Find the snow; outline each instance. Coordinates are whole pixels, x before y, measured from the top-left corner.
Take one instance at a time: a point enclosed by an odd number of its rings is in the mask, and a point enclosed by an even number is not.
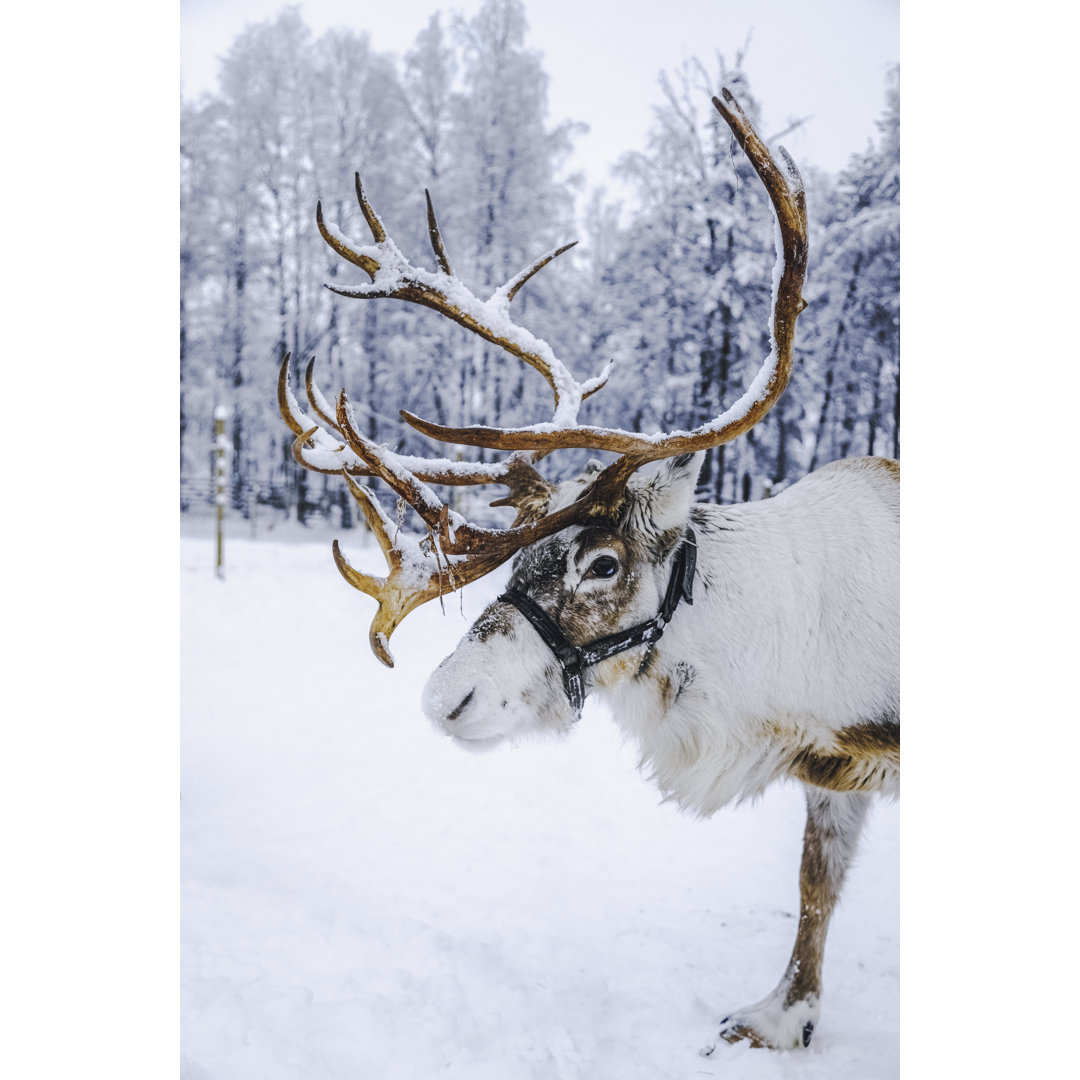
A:
[[[759,803],[699,821],[675,811],[637,772],[632,748],[621,744],[610,716],[592,701],[569,739],[467,756],[433,730],[418,709],[422,681],[502,584],[499,574],[465,589],[463,606],[429,604],[410,615],[394,636],[397,668],[383,669],[365,640],[375,604],[340,581],[327,541],[252,540],[229,535],[225,581],[215,580],[210,536],[182,538],[182,1076],[187,1080],[367,1080],[690,1080],[701,1077],[873,1080],[898,1076],[899,805],[878,804],[829,937],[822,1020],[808,1051],[778,1053],[722,1044],[708,1060],[698,1055],[727,1011],[765,996],[786,965],[794,935],[803,810],[797,787],[775,787]],[[360,569],[384,573],[379,550],[353,533],[344,539]]]

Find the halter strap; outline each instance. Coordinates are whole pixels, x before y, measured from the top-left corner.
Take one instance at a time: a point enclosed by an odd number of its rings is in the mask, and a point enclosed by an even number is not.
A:
[[[514,588],[507,589],[497,600],[514,605],[532,625],[551,650],[561,666],[566,694],[573,709],[580,715],[585,699],[584,673],[586,668],[621,652],[659,640],[681,600],[693,605],[692,591],[696,565],[696,536],[688,525],[683,542],[675,555],[666,592],[658,614],[651,620],[580,646],[573,645],[553,618],[528,595]]]

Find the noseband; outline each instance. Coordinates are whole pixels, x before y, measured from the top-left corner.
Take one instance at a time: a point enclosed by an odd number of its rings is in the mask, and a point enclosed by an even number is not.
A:
[[[572,708],[580,715],[585,698],[584,669],[621,652],[659,640],[681,599],[692,605],[692,591],[696,565],[696,538],[692,529],[687,526],[685,538],[675,555],[666,592],[657,616],[648,621],[581,646],[573,645],[552,617],[529,596],[514,588],[507,589],[497,600],[514,605],[533,626],[560,663],[566,693]]]

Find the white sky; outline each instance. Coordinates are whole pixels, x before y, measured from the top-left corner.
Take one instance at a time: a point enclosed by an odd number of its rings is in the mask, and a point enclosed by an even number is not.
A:
[[[784,139],[797,162],[811,162],[835,172],[877,132],[873,124],[883,108],[886,70],[900,59],[899,0],[526,0],[529,23],[527,45],[544,53],[551,121],[570,119],[586,122],[591,131],[577,140],[577,167],[585,169],[595,184],[607,181],[607,169],[623,152],[640,147],[651,118],[650,106],[661,101],[657,72],[674,69],[684,58],[698,56],[712,69],[718,50],[729,63],[752,31],[745,67],[764,109],[765,133],[781,129],[793,117],[814,116],[804,129]],[[272,17],[285,5],[279,0],[180,0],[181,85],[186,98],[215,88],[218,59],[245,25]],[[373,0],[305,0],[300,6],[304,19],[317,35],[333,25],[369,32],[375,49],[401,54],[409,48],[434,11],[474,14],[483,0],[414,0],[396,4]]]

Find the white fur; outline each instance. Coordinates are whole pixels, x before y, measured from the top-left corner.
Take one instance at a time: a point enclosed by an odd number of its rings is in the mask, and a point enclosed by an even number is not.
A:
[[[898,712],[898,485],[886,469],[856,458],[826,466],[771,500],[723,507],[698,505],[698,569],[692,606],[681,603],[656,650],[652,668],[658,678],[675,679],[680,664],[695,670],[694,683],[675,701],[664,701],[657,678],[636,680],[628,676],[644,656],[645,647],[607,660],[589,672],[593,691],[609,703],[617,724],[641,746],[642,760],[666,796],[698,814],[708,815],[732,800],[754,796],[781,773],[793,750],[807,747],[829,751],[836,730]],[[423,695],[424,713],[449,734],[462,740],[521,735],[531,730],[568,730],[573,720],[551,652],[521,614],[510,608],[504,615],[512,630],[480,641],[470,633],[431,677]],[[640,583],[636,605],[598,633],[609,633],[654,616],[668,579],[669,564],[651,568],[651,578]],[[687,520],[690,484],[683,482],[666,503],[657,493],[664,485],[650,477],[645,486],[657,533]],[[602,582],[580,581],[582,566],[567,570],[567,587],[597,588]],[[892,773],[876,782],[875,788],[895,795],[899,778]],[[446,717],[471,690],[470,706],[453,722]],[[633,525],[646,529],[643,507]]]
[[[681,605],[657,648],[658,670],[689,662],[700,674],[696,683],[662,715],[654,684],[622,680],[605,691],[617,723],[637,740],[660,788],[685,808],[707,815],[734,799],[756,795],[777,776],[792,748],[809,746],[827,750],[837,729],[898,711],[898,582],[899,556],[895,481],[870,469],[846,468],[842,462],[818,471],[772,500],[735,506],[702,508],[708,517],[724,524],[728,531],[710,536],[699,529],[698,578],[692,609]],[[899,777],[892,776],[881,788],[895,794]]]
[[[553,668],[553,657],[536,636],[536,632],[515,609],[513,631],[481,642],[471,631],[428,679],[420,701],[425,714],[459,743],[480,742],[489,750],[504,739],[527,733],[566,732],[575,718],[568,704],[561,680]],[[456,721],[448,717],[470,693],[472,697]]]
[[[890,463],[866,458],[835,462],[770,500],[733,506],[690,505],[698,462],[676,460],[634,480],[622,530],[642,550],[667,550],[660,562],[623,566],[612,582],[587,577],[588,565],[608,548],[589,546],[579,526],[537,544],[561,545],[566,562],[557,582],[526,581],[524,585],[602,610],[605,625],[592,627],[598,638],[655,616],[668,581],[677,538],[689,520],[697,535],[697,567],[692,606],[681,602],[645,668],[648,645],[610,658],[588,671],[588,686],[610,704],[616,724],[640,746],[642,763],[667,797],[692,812],[707,816],[729,802],[754,796],[790,769],[796,755],[844,755],[836,741],[844,729],[899,719],[899,481]],[[516,608],[496,603],[432,675],[422,697],[426,715],[460,744],[482,750],[528,732],[566,732],[575,718],[566,700],[561,673],[549,648]],[[823,879],[835,900],[857,840],[868,792],[898,794],[899,767],[886,756],[869,764],[861,793],[831,793],[808,787],[808,804],[828,864]],[[806,1023],[816,1024],[820,1007],[816,991],[786,1005],[791,968],[774,992],[732,1016],[731,1024],[753,1029],[756,1038],[774,1047],[799,1047]],[[828,911],[815,910],[826,932],[832,899]],[[569,498],[581,489],[572,485],[556,498]],[[533,564],[518,556],[522,574]]]

